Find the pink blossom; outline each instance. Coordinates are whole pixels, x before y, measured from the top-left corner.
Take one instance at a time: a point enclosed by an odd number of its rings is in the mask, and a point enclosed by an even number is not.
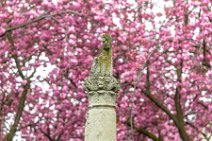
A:
[[[22,83],[24,85],[28,84],[27,83],[27,80],[23,80]]]
[[[52,1],[23,1],[9,0],[1,6],[0,23],[0,102],[0,108],[4,113],[0,112],[4,119],[14,122],[14,117],[18,111],[19,103],[26,89],[27,93],[23,111],[17,127],[25,140],[58,140],[65,141],[70,140],[83,141],[86,113],[88,102],[83,86],[83,82],[90,72],[93,58],[99,55],[101,46],[101,36],[105,31],[113,36],[113,75],[121,82],[121,87],[117,95],[116,103],[117,121],[117,141],[128,140],[133,135],[135,141],[144,140],[152,140],[150,136],[146,136],[141,129],[145,129],[159,139],[159,133],[164,141],[178,141],[185,140],[178,128],[183,124],[176,126],[176,119],[172,117],[179,117],[176,106],[180,104],[182,110],[185,132],[191,140],[201,140],[200,131],[206,131],[210,133],[211,129],[209,129],[211,113],[210,99],[212,90],[211,56],[211,21],[211,12],[208,8],[209,0],[184,1],[177,0],[171,5],[165,0],[160,12],[153,11],[158,7],[158,2],[144,0],[134,1],[133,4],[127,1],[120,0],[116,1],[105,1],[99,0],[85,1],[81,0],[77,1],[60,0],[56,2]],[[0,122],[3,131],[0,135],[5,135],[10,131],[10,127]],[[129,121],[133,115],[134,131],[130,128]],[[197,127],[195,129],[187,123],[191,123]],[[166,111],[160,105],[165,107]],[[161,20],[160,24],[157,19]]]

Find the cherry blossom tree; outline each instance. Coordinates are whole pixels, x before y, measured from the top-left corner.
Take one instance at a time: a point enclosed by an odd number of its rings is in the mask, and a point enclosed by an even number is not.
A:
[[[119,141],[143,140],[164,141],[173,141],[210,140],[212,130],[211,126],[212,112],[211,104],[212,82],[212,74],[211,65],[212,53],[211,49],[212,41],[212,5],[210,0],[134,0],[118,0],[114,1],[108,0],[80,0],[76,1],[62,0],[55,1],[29,0],[1,0],[0,5],[0,83],[0,140],[11,141],[19,130],[23,139],[29,140],[58,141],[82,141],[84,134],[85,115],[87,108],[87,99],[83,87],[83,80],[88,76],[93,58],[98,54],[102,33],[109,32],[113,38],[113,44],[114,76],[120,80],[121,86],[117,99],[117,111],[118,115],[117,128],[117,136]]]

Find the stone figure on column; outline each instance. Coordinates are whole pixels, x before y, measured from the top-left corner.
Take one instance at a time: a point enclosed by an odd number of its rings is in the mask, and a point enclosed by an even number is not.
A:
[[[89,105],[86,119],[85,132],[85,141],[116,141],[116,119],[115,102],[115,98],[120,86],[117,80],[117,79],[112,76],[113,65],[112,56],[112,38],[110,34],[106,33],[105,33],[102,38],[102,43],[101,52],[99,56],[94,59],[92,66],[90,75],[85,79],[84,84],[85,90],[88,97]]]

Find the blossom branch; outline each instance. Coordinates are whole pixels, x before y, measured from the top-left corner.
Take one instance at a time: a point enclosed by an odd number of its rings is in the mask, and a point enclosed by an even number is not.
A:
[[[205,133],[199,130],[198,127],[197,127],[193,124],[189,122],[186,122],[186,124],[187,124],[197,131],[200,132],[201,135],[208,141],[210,141],[212,134],[208,134],[211,136],[209,136]]]
[[[67,13],[76,15],[80,16],[84,16],[83,15],[75,11],[71,10],[66,10],[68,11],[63,11],[52,14],[51,14],[48,12],[41,15],[31,20],[24,23],[19,24],[11,27],[7,28],[5,32],[0,35],[0,37],[2,37],[6,35],[6,33],[11,32],[9,31],[15,30],[19,28],[22,28],[31,24],[34,23],[38,22],[45,19],[49,17],[51,17],[51,18],[58,15],[62,15]]]

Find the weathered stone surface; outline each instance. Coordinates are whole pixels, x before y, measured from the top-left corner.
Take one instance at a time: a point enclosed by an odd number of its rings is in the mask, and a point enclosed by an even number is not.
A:
[[[92,91],[88,93],[89,107],[89,108],[94,107],[114,107],[115,105],[115,99],[116,93],[112,91],[108,91],[100,90],[96,92],[94,91]]]
[[[108,107],[91,107],[93,108],[89,108],[87,115],[86,127],[85,132],[85,141],[116,141],[116,113],[114,108]]]
[[[119,88],[120,87],[118,82],[115,78],[111,76],[107,77],[97,76],[90,76],[85,80],[84,84],[85,90],[86,88],[86,93],[88,97],[89,105],[86,119],[85,136],[85,141],[116,141],[116,120],[115,103],[116,93]]]
[[[89,103],[87,115],[86,119],[85,134],[85,141],[116,141],[116,121],[115,102],[116,94],[120,87],[119,83],[112,75],[112,39],[110,35],[108,34],[104,34],[103,37],[103,44],[100,56],[99,55],[96,59],[95,58],[91,69],[91,72],[90,76],[85,79],[84,84],[84,88],[85,88]]]
[[[90,91],[96,91],[101,90],[112,91],[116,92],[118,91],[120,86],[119,85],[118,81],[113,76],[109,76],[107,77],[95,75],[93,75],[89,76],[89,77],[85,79],[84,84],[85,89],[87,92]]]

